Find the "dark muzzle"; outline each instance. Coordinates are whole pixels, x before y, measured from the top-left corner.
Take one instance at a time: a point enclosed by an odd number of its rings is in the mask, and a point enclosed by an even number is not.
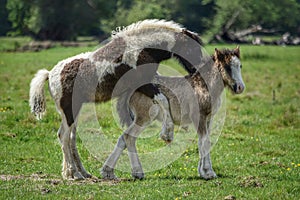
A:
[[[241,83],[237,83],[233,85],[234,92],[237,94],[241,94],[244,90],[245,86]]]

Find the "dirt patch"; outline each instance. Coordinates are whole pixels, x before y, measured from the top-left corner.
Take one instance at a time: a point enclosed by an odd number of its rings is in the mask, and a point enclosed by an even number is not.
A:
[[[30,175],[13,175],[1,174],[0,176],[0,180],[3,181],[23,180],[38,181],[45,181],[45,183],[54,186],[61,184],[72,185],[100,184],[107,185],[116,185],[121,182],[124,182],[133,181],[133,179],[125,179],[107,180],[94,177],[88,179],[80,180],[64,180],[61,178],[55,177],[51,175],[47,174],[43,174],[42,172],[37,172],[39,173],[34,173]]]
[[[4,174],[0,175],[0,180],[5,181],[9,181],[23,179],[29,179],[35,181],[43,180],[50,181],[52,183],[57,183],[61,181],[58,179],[53,179],[50,175],[46,174],[41,173],[43,172],[38,172],[30,175],[14,175]]]
[[[8,181],[20,179],[24,179],[25,177],[22,175],[0,175],[0,180],[4,181]]]
[[[236,198],[236,197],[232,195],[229,195],[224,198],[226,200],[235,200]]]
[[[259,178],[253,176],[249,176],[247,177],[243,177],[239,184],[242,187],[247,187],[262,188],[263,186],[262,182],[259,179]]]

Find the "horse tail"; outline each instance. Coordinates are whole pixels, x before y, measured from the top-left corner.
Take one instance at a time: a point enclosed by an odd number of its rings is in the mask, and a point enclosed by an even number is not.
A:
[[[30,84],[29,104],[31,108],[31,112],[34,113],[34,114],[38,120],[40,120],[44,114],[46,109],[46,105],[44,89],[45,82],[48,80],[49,75],[49,71],[45,69],[41,69],[43,70],[39,70],[35,75]]]
[[[117,105],[116,105],[121,125],[124,126],[124,125],[128,127],[132,124],[134,119],[134,115],[132,111],[129,106],[129,102],[131,95],[131,93],[129,92],[125,92],[124,94],[120,95],[120,96],[117,101]]]

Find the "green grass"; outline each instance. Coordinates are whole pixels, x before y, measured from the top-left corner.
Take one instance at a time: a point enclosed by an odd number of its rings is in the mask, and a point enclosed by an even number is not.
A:
[[[84,36],[86,37],[79,37],[78,36],[77,41],[72,42],[48,41],[42,42],[44,41],[35,41],[31,38],[29,37],[22,36],[18,37],[0,37],[0,52],[7,51],[5,52],[22,51],[28,51],[28,49],[31,49],[31,51],[40,51],[41,49],[36,47],[45,45],[47,46],[51,43],[52,48],[53,47],[65,47],[69,45],[70,46],[75,46],[75,45],[83,47],[87,46],[92,48],[98,45],[99,42],[95,39],[97,38],[90,37]]]
[[[241,46],[243,69],[243,75],[247,88],[243,95],[235,96],[227,92],[227,114],[221,137],[212,150],[212,158],[213,166],[219,178],[208,181],[198,178],[197,170],[198,156],[196,142],[192,140],[191,144],[178,160],[162,169],[147,173],[145,179],[141,181],[132,180],[129,173],[120,171],[116,172],[119,177],[124,178],[120,182],[98,181],[66,181],[61,178],[61,166],[62,154],[56,135],[60,120],[50,96],[47,91],[47,115],[38,123],[30,113],[28,103],[29,84],[36,71],[41,68],[51,69],[58,61],[72,55],[94,49],[86,47],[82,48],[56,48],[39,52],[12,53],[6,52],[0,52],[0,182],[0,199],[135,199],[223,199],[231,195],[239,199],[300,199],[300,193],[300,80],[300,47],[256,46]],[[120,127],[116,124],[112,115],[111,104],[107,103],[97,107],[97,113],[102,132],[115,142],[121,133]],[[99,177],[99,170],[103,163],[98,160],[87,149],[82,140],[78,139],[78,147],[84,164],[88,171]],[[147,145],[145,139],[139,139],[138,143],[140,152],[165,146],[155,135]],[[207,46],[208,53],[213,53],[214,46]],[[167,65],[177,65],[171,60]],[[217,46],[221,48],[226,46]]]
[[[0,37],[0,51],[13,51],[29,43],[29,42],[33,40],[29,37]]]

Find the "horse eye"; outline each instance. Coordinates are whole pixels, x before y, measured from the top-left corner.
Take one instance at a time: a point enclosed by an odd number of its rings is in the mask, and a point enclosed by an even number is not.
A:
[[[242,65],[240,65],[241,70],[242,69]]]

